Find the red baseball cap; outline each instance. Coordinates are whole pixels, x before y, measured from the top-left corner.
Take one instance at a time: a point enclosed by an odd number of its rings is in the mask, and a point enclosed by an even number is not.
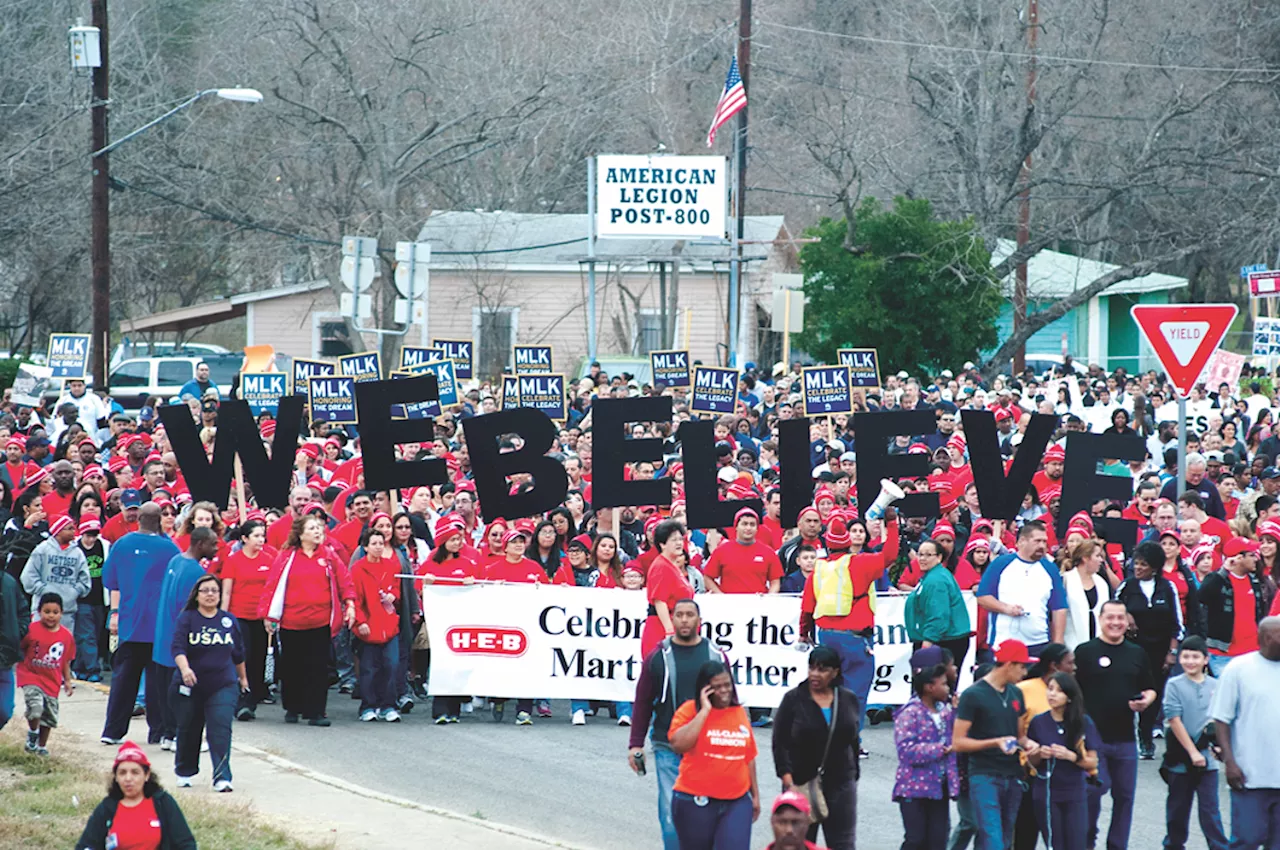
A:
[[[1256,554],[1259,550],[1259,543],[1242,537],[1233,537],[1224,546],[1224,555],[1231,557],[1239,555],[1247,552]]]
[[[788,806],[795,808],[803,814],[808,815],[811,811],[811,804],[807,797],[801,793],[793,790],[779,794],[772,803],[771,810],[771,814],[776,813],[781,808]]]
[[[1001,643],[995,654],[995,660],[996,664],[1005,663],[1011,663],[1034,664],[1038,659],[1029,655],[1028,649],[1025,643],[1016,640],[1008,639]]]

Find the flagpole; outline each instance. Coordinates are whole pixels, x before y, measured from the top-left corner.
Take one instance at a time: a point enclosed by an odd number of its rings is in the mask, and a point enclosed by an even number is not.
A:
[[[741,328],[741,307],[743,284],[742,244],[745,232],[746,196],[746,162],[748,123],[752,0],[740,0],[738,59],[739,74],[747,98],[738,113],[738,125],[735,137],[735,168],[736,188],[735,197],[736,225],[732,248],[730,295],[730,321],[729,362],[731,366],[739,366],[738,359]]]

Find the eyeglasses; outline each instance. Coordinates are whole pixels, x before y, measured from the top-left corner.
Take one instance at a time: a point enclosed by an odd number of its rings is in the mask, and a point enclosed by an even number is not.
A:
[[[209,584],[204,586],[199,589],[199,593],[215,593],[219,592],[219,588],[215,585]]]
[[[176,517],[177,512],[172,510],[161,510],[161,516],[167,516]]]

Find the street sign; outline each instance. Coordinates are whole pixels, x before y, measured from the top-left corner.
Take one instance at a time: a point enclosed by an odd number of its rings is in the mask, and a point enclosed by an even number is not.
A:
[[[1240,277],[1243,279],[1247,279],[1250,274],[1256,272],[1263,272],[1267,270],[1266,264],[1254,264],[1240,267]]]
[[[361,237],[348,235],[342,237],[342,255],[347,256],[354,256],[358,254],[363,257],[375,257],[377,252],[377,239],[369,237]]]
[[[394,321],[399,324],[409,324],[420,325],[425,324],[427,315],[425,302],[416,296],[412,302],[404,298],[396,298],[394,309]]]
[[[379,265],[376,256],[360,256],[359,292],[366,292],[379,272]],[[340,265],[340,273],[341,281],[348,290],[354,290],[356,286],[355,266],[356,256],[343,256]]]
[[[1187,397],[1214,352],[1219,346],[1237,314],[1237,307],[1233,304],[1206,304],[1202,305],[1136,305],[1131,308],[1131,315],[1154,350],[1170,380],[1183,398]]]
[[[372,299],[370,295],[359,295],[357,302],[353,303],[353,293],[341,293],[340,298],[340,311],[343,316],[349,316],[360,319],[372,317]],[[358,311],[354,308],[358,307]]]
[[[416,299],[423,298],[426,294],[429,284],[430,242],[397,242],[395,254],[396,262],[394,281],[397,290],[402,297]]]
[[[1263,269],[1252,271],[1247,275],[1251,297],[1273,297],[1280,296],[1280,270],[1269,270]]]

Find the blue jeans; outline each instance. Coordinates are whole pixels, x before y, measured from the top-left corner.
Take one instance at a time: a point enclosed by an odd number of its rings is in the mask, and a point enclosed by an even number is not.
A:
[[[1228,845],[1219,809],[1218,790],[1218,773],[1215,769],[1183,773],[1169,773],[1166,812],[1167,831],[1163,844],[1164,850],[1183,850],[1189,834],[1189,823],[1193,797],[1198,801],[1199,819],[1201,830],[1211,850],[1227,850]]]
[[[12,716],[14,711],[16,693],[14,669],[10,667],[0,669],[0,729],[3,729]]]
[[[969,784],[969,797],[972,807],[977,850],[1008,850],[1012,843],[1015,823],[1023,792],[1021,781],[1015,777],[984,775],[970,775]]]
[[[1229,846],[1232,850],[1257,850],[1261,848],[1273,850],[1280,847],[1280,789],[1247,789],[1242,791],[1231,790],[1231,807],[1232,837]]]
[[[399,639],[393,638],[385,644],[374,644],[361,641],[359,645],[360,667],[358,677],[358,691],[360,698],[360,711],[387,709],[394,708],[396,704],[396,695],[394,679],[399,669]]]
[[[658,787],[658,814],[663,840],[664,850],[681,850],[681,845],[675,827],[672,813],[674,786],[678,774],[682,756],[676,753],[667,745],[655,744],[653,748],[653,758]]]
[[[1233,656],[1210,654],[1208,657],[1210,673],[1216,678],[1221,678],[1223,672],[1228,664],[1233,660]]]
[[[1101,807],[1101,798],[1109,792],[1112,799],[1112,814],[1106,842],[1107,850],[1124,850],[1128,848],[1137,779],[1137,758],[1136,743],[1131,742],[1102,743],[1098,750],[1098,783],[1088,785],[1088,811],[1089,819],[1088,842],[1095,845],[1098,835],[1098,824]]]
[[[960,794],[956,800],[958,820],[946,845],[947,850],[967,850],[975,835],[975,828],[972,802],[966,794]]]
[[[100,673],[100,662],[98,650],[98,637],[106,621],[107,610],[104,605],[84,604],[78,607],[74,635],[76,646],[75,670],[81,677]]]
[[[750,846],[752,820],[752,799],[749,793],[732,800],[696,797],[682,792],[674,792],[672,811],[681,850],[740,850]]]
[[[849,631],[823,629],[819,629],[817,636],[818,644],[833,648],[841,658],[841,669],[844,687],[852,691],[859,698],[858,713],[860,730],[865,718],[865,713],[875,675],[874,647],[873,640]]]
[[[226,686],[206,694],[197,685],[189,696],[181,695],[178,690],[180,677],[173,682],[168,694],[178,725],[175,752],[175,776],[192,777],[199,773],[201,741],[207,737],[212,765],[213,781],[231,781],[232,776],[229,764],[233,717],[240,693],[238,683]]]
[[[332,639],[336,676],[340,687],[345,686],[354,686],[356,681],[352,635],[349,629],[343,627]]]

